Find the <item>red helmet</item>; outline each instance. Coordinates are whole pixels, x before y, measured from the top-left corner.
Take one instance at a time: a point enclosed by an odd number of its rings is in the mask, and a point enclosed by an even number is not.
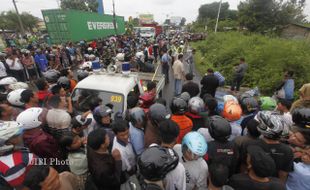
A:
[[[240,105],[236,102],[232,100],[229,100],[231,101],[227,101],[224,105],[224,108],[222,114],[222,116],[226,119],[230,121],[235,121],[240,119],[242,115],[242,110]]]

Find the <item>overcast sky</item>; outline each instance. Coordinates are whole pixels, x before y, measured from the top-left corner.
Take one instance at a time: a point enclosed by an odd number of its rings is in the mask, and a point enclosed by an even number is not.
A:
[[[163,22],[168,16],[180,16],[185,17],[188,21],[192,21],[196,19],[198,15],[198,10],[201,4],[210,3],[216,0],[115,0],[116,10],[117,15],[125,16],[126,21],[130,15],[131,16],[135,17],[141,13],[151,13],[155,15],[155,20],[159,22]],[[41,10],[44,9],[49,9],[58,8],[58,0],[16,0],[18,8],[21,12],[28,12],[42,19]],[[0,0],[1,4],[0,11],[14,10],[14,7],[11,0]],[[112,14],[112,0],[103,0],[105,8],[105,13]],[[231,9],[237,9],[237,5],[239,4],[240,0],[225,0],[222,2],[229,2]],[[310,13],[310,0],[306,0],[307,4],[305,11],[309,19]]]

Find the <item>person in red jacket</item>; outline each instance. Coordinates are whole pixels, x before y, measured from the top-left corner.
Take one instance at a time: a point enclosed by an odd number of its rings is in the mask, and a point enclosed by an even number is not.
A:
[[[38,89],[38,91],[36,93],[38,97],[39,101],[39,106],[43,106],[43,105],[48,98],[49,97],[52,95],[50,91],[47,89],[49,89],[49,85],[48,85],[47,81],[41,78],[42,79],[38,79],[35,83]]]
[[[31,152],[37,155],[38,157],[49,160],[62,159],[61,156],[59,147],[57,141],[49,134],[42,130],[42,126],[44,126],[46,119],[47,110],[39,107],[33,107],[35,108],[30,108],[20,113],[17,117],[16,121],[21,124],[24,131],[23,135],[23,139],[25,146],[29,148]]]
[[[185,114],[187,110],[187,104],[183,99],[175,97],[172,101],[170,107],[172,114],[171,120],[177,123],[180,129],[180,131],[179,135],[177,139],[177,144],[181,144],[183,138],[188,132],[192,131],[193,125],[193,124],[192,120],[185,115]]]

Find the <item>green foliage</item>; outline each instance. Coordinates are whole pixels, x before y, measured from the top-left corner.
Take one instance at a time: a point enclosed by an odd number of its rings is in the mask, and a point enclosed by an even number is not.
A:
[[[249,66],[249,68],[244,80],[244,85],[250,87],[258,86],[263,93],[271,95],[273,93],[274,89],[281,81],[285,70],[291,70],[295,72],[295,82],[297,90],[303,84],[310,81],[310,69],[309,65],[310,55],[310,43],[306,41],[299,41],[276,38],[272,38],[254,34],[246,35],[237,32],[210,34],[207,39],[208,40],[192,43],[192,46],[198,50],[195,57],[197,70],[204,74],[209,67],[219,71],[225,76],[228,83],[232,81],[233,67],[234,65],[239,63],[239,58],[244,56]]]
[[[2,30],[6,29],[7,30],[14,30],[20,32],[21,30],[16,12],[12,11],[9,11],[5,12],[1,12],[0,17],[0,29]],[[30,14],[25,12],[23,12],[20,16],[25,30],[30,31],[35,27],[39,19]]]
[[[203,22],[208,20],[209,19],[216,19],[218,14],[219,4],[219,2],[213,2],[213,3],[201,5],[200,9],[199,7],[199,12],[198,21],[199,21]],[[237,11],[233,10],[229,10],[229,3],[227,2],[221,4],[221,11],[219,19],[222,20],[227,19],[231,19],[236,20],[237,18]]]
[[[80,10],[84,11],[97,12],[98,5],[98,1],[96,0],[61,0],[61,8],[64,9],[71,9]]]
[[[305,0],[291,0],[287,1],[279,0],[247,0],[239,3],[238,9],[238,19],[241,25],[245,27],[252,32],[257,32],[264,33],[269,31],[273,31],[280,30],[286,25],[293,22],[300,23],[305,22],[305,15],[303,15],[303,9],[305,5]]]

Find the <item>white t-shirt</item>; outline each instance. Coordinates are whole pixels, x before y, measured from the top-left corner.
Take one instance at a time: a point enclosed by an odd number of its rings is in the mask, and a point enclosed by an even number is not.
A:
[[[186,190],[186,174],[184,166],[179,162],[176,168],[168,173],[165,178],[164,181],[165,186],[165,190]],[[182,157],[178,158],[181,159],[181,158]]]
[[[206,190],[207,188],[208,167],[206,161],[202,159],[204,158],[199,158],[198,160],[190,161],[186,161],[182,156],[182,149],[180,144],[178,144],[174,146],[174,150],[178,153],[180,160],[184,167],[186,172],[186,190],[194,190],[192,189],[199,190]]]
[[[113,150],[118,149],[120,151],[122,162],[122,171],[129,171],[134,168],[134,167],[136,164],[136,157],[131,144],[130,142],[125,146],[122,145],[118,142],[116,137],[114,137],[112,151],[113,153]]]
[[[3,63],[0,61],[0,77],[6,77],[7,75],[6,69]]]
[[[17,58],[15,58],[15,62],[13,66],[13,62],[14,62],[13,60],[8,58],[7,60],[6,58],[6,62],[11,70],[22,70],[23,68],[23,67],[19,59]]]

